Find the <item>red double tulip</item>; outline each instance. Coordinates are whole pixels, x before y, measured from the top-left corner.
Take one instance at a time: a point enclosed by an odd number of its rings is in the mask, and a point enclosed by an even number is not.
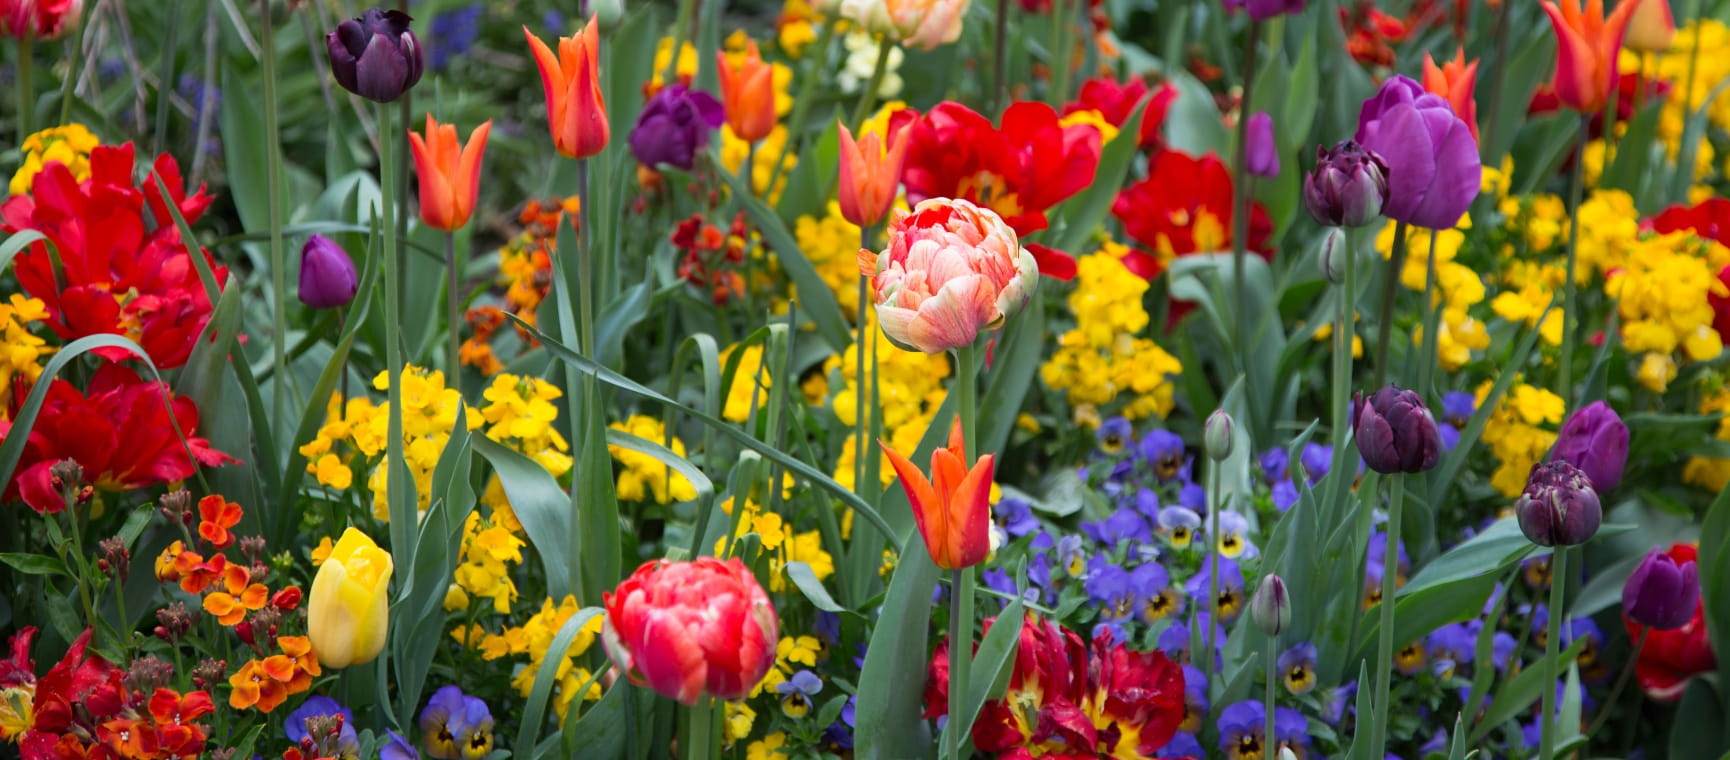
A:
[[[883,448],[909,498],[916,524],[935,564],[942,569],[961,569],[984,562],[990,551],[990,493],[994,459],[992,455],[982,456],[969,470],[960,422],[958,418],[951,429],[948,446],[933,451],[930,480],[909,460],[884,443]]]
[[[1679,699],[1694,676],[1714,670],[1718,666],[1708,637],[1703,600],[1697,601],[1693,615],[1684,626],[1671,630],[1651,629],[1635,666],[1635,675],[1646,694],[1652,699],[1667,702]],[[1668,550],[1667,555],[1677,563],[1697,562],[1698,552],[1696,545],[1677,543]],[[1640,626],[1624,616],[1624,624],[1631,638],[1639,636]]]
[[[560,154],[572,158],[586,158],[600,153],[609,141],[610,129],[600,86],[598,63],[599,33],[596,18],[592,18],[577,36],[559,38],[557,55],[525,26],[523,30],[539,71],[547,103],[549,127],[556,148]]]
[[[602,594],[606,615],[602,639],[611,661],[626,673],[633,684],[646,685],[660,694],[689,706],[706,697],[728,700],[745,698],[774,664],[779,630],[775,609],[751,572],[735,557],[724,562],[709,556],[690,561],[653,560],[642,565],[613,592]]]

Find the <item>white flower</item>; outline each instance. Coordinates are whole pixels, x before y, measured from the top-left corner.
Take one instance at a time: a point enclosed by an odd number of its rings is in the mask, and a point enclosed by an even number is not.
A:
[[[867,32],[855,30],[845,35],[843,42],[848,54],[844,64],[837,77],[843,92],[849,94],[858,94],[870,79],[874,71],[879,51],[879,41]],[[904,51],[898,45],[890,49],[885,65],[885,72],[877,91],[877,97],[884,100],[893,99],[899,95],[904,85],[903,79],[897,72],[904,59]]]

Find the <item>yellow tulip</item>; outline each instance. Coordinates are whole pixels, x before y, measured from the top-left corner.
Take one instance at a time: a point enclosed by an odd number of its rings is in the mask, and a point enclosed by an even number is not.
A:
[[[320,663],[323,667],[340,668],[372,661],[384,646],[388,629],[388,587],[393,568],[392,556],[361,531],[351,527],[346,530],[321,566],[312,584],[308,606],[308,633]]]

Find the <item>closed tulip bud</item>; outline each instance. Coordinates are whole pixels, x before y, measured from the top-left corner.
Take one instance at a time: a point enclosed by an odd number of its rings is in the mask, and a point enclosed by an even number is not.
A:
[[[392,557],[358,529],[351,527],[346,530],[316,574],[308,599],[308,635],[322,667],[341,668],[372,661],[383,648],[388,630],[388,588],[393,569]]]
[[[1234,421],[1223,409],[1217,409],[1206,418],[1204,429],[1204,439],[1205,449],[1208,456],[1216,461],[1222,461],[1230,454],[1233,444]]]
[[[1320,224],[1337,227],[1363,227],[1378,218],[1388,197],[1387,167],[1378,155],[1347,139],[1329,149],[1317,148],[1317,162],[1315,168],[1305,177],[1303,195],[1305,210]]]
[[[394,101],[418,82],[425,68],[423,51],[411,27],[412,17],[398,10],[367,9],[360,17],[343,22],[325,38],[333,75],[342,88],[375,102],[386,103]]]
[[[1352,412],[1357,446],[1368,468],[1383,474],[1423,472],[1435,467],[1441,450],[1439,430],[1422,400],[1415,392],[1389,386],[1378,391],[1367,400],[1357,399]]]
[[[1701,591],[1696,561],[1679,561],[1655,547],[1635,569],[1624,585],[1622,599],[1624,616],[1635,623],[1659,630],[1673,630],[1683,627],[1691,620],[1699,602]]]
[[[1480,191],[1481,169],[1478,144],[1468,124],[1456,114],[1446,98],[1428,93],[1417,81],[1396,74],[1383,83],[1376,95],[1365,101],[1360,110],[1358,128],[1353,139],[1377,155],[1386,168],[1389,192],[1381,209],[1383,216],[1428,229],[1453,229]]]
[[[1250,118],[1247,127],[1245,154],[1246,169],[1250,175],[1266,178],[1276,177],[1280,171],[1280,161],[1271,118],[1266,112],[1258,112]]]
[[[1623,0],[1637,3],[1626,29],[1623,42],[1625,48],[1639,52],[1656,53],[1667,51],[1676,34],[1676,27],[1668,0]]]
[[[1578,410],[1568,418],[1561,428],[1552,453],[1553,458],[1565,460],[1582,470],[1590,479],[1594,490],[1602,494],[1615,488],[1622,477],[1628,453],[1629,430],[1614,410],[1601,400]]]
[[[779,629],[775,612],[765,592],[738,557],[723,561],[709,556],[690,561],[653,560],[641,566],[612,592],[602,594],[606,615],[601,638],[610,660],[636,684],[645,685],[664,696],[690,706],[705,697],[727,700],[744,699],[775,663]]]
[[[1252,622],[1261,630],[1269,636],[1277,636],[1289,625],[1291,614],[1291,605],[1286,585],[1282,578],[1276,574],[1268,574],[1262,581],[1251,598],[1249,610]]]
[[[1524,492],[1515,504],[1516,515],[1523,534],[1534,543],[1546,547],[1579,545],[1590,539],[1599,530],[1602,514],[1600,502],[1588,476],[1567,461],[1556,460],[1534,464]]]
[[[591,0],[589,6],[595,17],[602,32],[611,32],[617,28],[623,20],[624,12],[624,0]]]
[[[1320,258],[1321,269],[1325,279],[1331,284],[1338,285],[1343,283],[1346,262],[1351,253],[1346,246],[1345,235],[1339,227],[1332,227],[1324,238]]]
[[[358,276],[354,265],[348,254],[338,245],[327,237],[315,234],[309,237],[303,246],[299,280],[299,299],[312,308],[335,308],[344,306],[351,302],[358,289]]]

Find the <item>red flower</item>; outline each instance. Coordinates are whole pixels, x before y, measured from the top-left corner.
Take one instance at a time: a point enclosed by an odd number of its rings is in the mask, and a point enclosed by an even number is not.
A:
[[[5,499],[21,498],[39,513],[55,513],[65,507],[49,471],[54,464],[70,458],[82,465],[86,481],[106,491],[129,490],[183,479],[195,473],[195,462],[209,467],[239,461],[210,447],[208,440],[194,436],[199,422],[198,410],[189,398],[172,396],[165,383],[144,382],[131,370],[119,364],[105,364],[96,372],[85,395],[63,380],[54,381],[30,433],[15,478],[5,491]],[[0,419],[0,436],[8,432],[11,423]],[[176,425],[187,437],[185,446],[176,432]],[[21,403],[24,393],[14,393],[14,404]],[[173,409],[172,417],[164,400],[166,395]]]
[[[34,664],[29,654],[35,636],[38,630],[35,626],[25,626],[13,634],[9,642],[11,651],[9,658],[0,661],[0,689],[27,684],[35,683]]]
[[[1409,33],[1406,23],[1400,19],[1382,12],[1369,3],[1363,1],[1352,8],[1342,8],[1339,12],[1342,25],[1348,36],[1346,45],[1349,53],[1359,63],[1368,66],[1393,67],[1396,57],[1392,45],[1405,41]]]
[[[1665,234],[1681,231],[1693,231],[1697,236],[1724,244],[1730,244],[1730,200],[1722,197],[1712,197],[1692,207],[1678,205],[1668,208],[1649,222],[1655,232]],[[1707,298],[1715,313],[1714,327],[1724,341],[1730,341],[1730,297],[1708,292]],[[1730,289],[1730,265],[1718,273],[1718,279]]]
[[[610,660],[636,684],[648,686],[660,694],[690,706],[700,698],[743,699],[774,664],[779,627],[774,608],[753,575],[736,557],[725,562],[709,556],[690,561],[653,560],[643,564],[613,591],[602,594],[606,613],[602,639]]]
[[[1650,80],[1643,83],[1637,72],[1623,72],[1618,75],[1615,94],[1616,102],[1616,121],[1625,122],[1633,116],[1637,100],[1641,99],[1639,92],[1643,86],[1646,90],[1644,101],[1662,100],[1671,89],[1671,84],[1663,80]],[[1547,82],[1539,85],[1528,104],[1528,114],[1532,116],[1561,111],[1562,103],[1552,83]],[[1604,124],[1604,108],[1591,115],[1589,137],[1595,139],[1602,135]]]
[[[1004,113],[1001,127],[995,127],[983,116],[957,103],[945,101],[917,120],[910,128],[908,149],[902,175],[910,204],[934,197],[960,198],[996,211],[1021,237],[1048,227],[1046,211],[1091,184],[1100,158],[1101,141],[1098,129],[1082,124],[1063,127],[1051,106],[1035,102],[1015,102]]]
[[[1064,115],[1085,110],[1097,110],[1113,126],[1121,127],[1127,122],[1135,107],[1151,89],[1144,79],[1135,78],[1124,84],[1107,77],[1095,77],[1082,83],[1077,99],[1064,107]],[[1138,148],[1163,148],[1163,140],[1160,131],[1171,105],[1180,92],[1170,83],[1162,83],[1154,93],[1145,110],[1138,138]]]
[[[1636,662],[1635,675],[1645,693],[1654,700],[1672,702],[1680,698],[1694,676],[1713,670],[1718,666],[1707,635],[1703,598],[1689,622],[1681,628],[1672,630],[1651,630]],[[1692,544],[1675,543],[1666,554],[1678,562],[1697,561],[1697,547]],[[1624,616],[1624,624],[1631,638],[1637,638],[1641,627]]]
[[[164,199],[153,178],[134,184],[134,150],[130,143],[120,146],[99,146],[91,153],[91,178],[79,183],[64,165],[50,162],[37,177],[30,195],[15,196],[0,204],[0,231],[37,230],[53,243],[63,265],[57,273],[44,242],[37,242],[15,259],[15,271],[21,288],[47,305],[50,328],[64,340],[104,333],[125,335],[141,345],[161,369],[183,366],[213,310],[167,206],[172,201],[189,224],[198,219],[213,200],[200,189],[188,198],[175,159],[163,154],[153,165],[170,194]],[[129,351],[103,348],[96,353],[115,361],[130,358]],[[226,278],[226,269],[218,266],[202,251],[220,287]]]
[[[1146,276],[1159,274],[1175,256],[1226,251],[1232,248],[1233,219],[1232,178],[1224,164],[1213,153],[1197,159],[1178,151],[1163,151],[1154,158],[1147,178],[1122,191],[1112,206],[1112,213],[1124,223],[1127,234],[1152,252],[1155,260],[1151,269],[1143,261],[1131,268]],[[1273,227],[1262,206],[1252,202],[1247,248],[1267,257],[1271,255],[1266,243]]]
[[[198,532],[201,538],[208,542],[216,549],[224,549],[233,543],[234,537],[228,530],[237,525],[243,516],[243,509],[238,503],[228,502],[221,495],[211,494],[200,499],[197,506],[200,517]]]
[[[33,701],[34,721],[20,739],[23,760],[58,760],[70,757],[114,757],[106,747],[85,745],[77,736],[97,737],[104,723],[118,715],[124,705],[124,690],[121,684],[122,671],[98,655],[85,656],[93,630],[86,628],[74,641],[62,659],[37,682]]]
[[[194,721],[215,711],[215,706],[206,691],[194,691],[183,695],[166,688],[157,688],[149,699],[147,708],[156,724],[154,730],[159,751],[171,757],[180,756],[192,757],[201,754],[207,738],[205,728]]]

